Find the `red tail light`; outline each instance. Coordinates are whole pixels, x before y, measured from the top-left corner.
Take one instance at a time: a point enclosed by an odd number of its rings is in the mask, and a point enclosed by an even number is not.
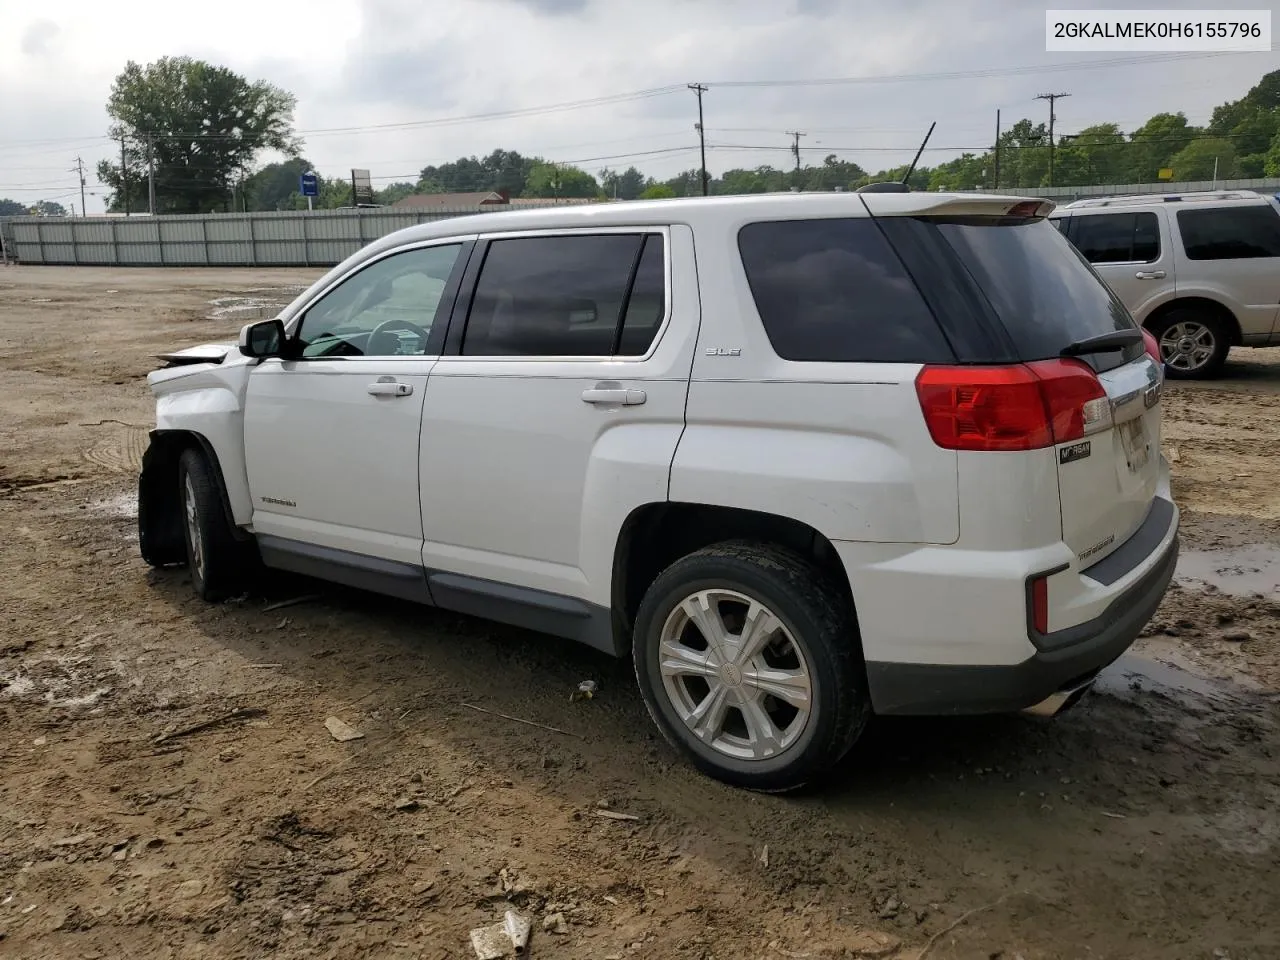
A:
[[[1146,352],[1159,367],[1163,369],[1163,359],[1158,341],[1152,333],[1144,328],[1142,332]]]
[[[928,429],[936,444],[949,450],[1010,451],[1038,449],[1083,438],[1087,429],[1109,414],[1105,391],[1091,368],[1078,360],[1060,359],[997,367],[930,366],[921,371],[915,384]]]

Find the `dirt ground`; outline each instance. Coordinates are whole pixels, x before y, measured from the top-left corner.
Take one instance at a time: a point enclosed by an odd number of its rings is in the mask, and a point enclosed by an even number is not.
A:
[[[158,351],[234,336],[243,317],[317,275],[305,271],[0,268],[0,957],[24,958],[472,958],[468,933],[514,906],[535,919],[530,957],[589,958],[1093,958],[1280,959],[1280,488],[1274,468],[1280,429],[1280,352],[1236,352],[1226,378],[1207,386],[1172,386],[1165,408],[1166,442],[1186,520],[1181,578],[1142,642],[1079,707],[1049,724],[1019,717],[879,723],[823,789],[785,798],[738,793],[691,772],[651,729],[627,666],[566,642],[298,579],[275,578],[244,600],[212,607],[194,600],[182,571],[153,573],[137,557],[133,486],[153,407],[143,379]],[[331,716],[355,726],[364,738],[337,743],[324,726]],[[584,678],[600,683],[597,699],[570,700]],[[553,731],[470,709],[467,704],[557,728]],[[269,605],[306,594],[317,598],[273,611]],[[598,815],[603,807],[639,817],[623,822]]]

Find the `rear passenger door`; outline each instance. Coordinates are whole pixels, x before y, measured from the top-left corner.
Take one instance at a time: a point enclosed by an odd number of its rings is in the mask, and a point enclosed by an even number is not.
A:
[[[1182,241],[1182,262],[1179,267],[1179,295],[1207,294],[1226,304],[1238,318],[1245,345],[1267,343],[1275,333],[1280,293],[1280,216],[1272,202],[1262,204],[1237,205],[1178,210],[1177,219]]]
[[[433,369],[427,390],[420,450],[422,512],[425,536],[423,562],[428,569],[587,601],[608,609],[614,543],[625,517],[636,505],[666,500],[670,463],[681,432],[698,315],[696,281],[688,269],[673,287],[672,260],[692,266],[692,233],[684,226],[486,236],[474,254],[451,323],[444,355]],[[472,593],[489,589],[472,581]]]
[[[1175,288],[1175,276],[1173,251],[1168,241],[1169,231],[1165,211],[1078,213],[1071,217],[1067,236],[1103,278],[1134,316],[1141,319],[1162,302],[1172,298]]]

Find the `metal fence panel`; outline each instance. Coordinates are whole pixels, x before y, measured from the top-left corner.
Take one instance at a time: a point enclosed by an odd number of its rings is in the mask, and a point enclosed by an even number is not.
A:
[[[514,209],[503,204],[482,207],[445,209],[380,208],[152,217],[148,216],[79,218],[11,218],[0,221],[10,254],[29,264],[285,266],[329,267],[342,261],[368,242],[416,224]],[[1238,181],[1140,184],[1047,188],[1002,187],[1000,193],[1036,196],[1064,203],[1083,197],[1241,189],[1267,194],[1280,193],[1280,178]]]

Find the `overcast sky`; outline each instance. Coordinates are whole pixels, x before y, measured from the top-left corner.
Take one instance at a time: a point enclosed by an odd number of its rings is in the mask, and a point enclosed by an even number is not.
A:
[[[415,177],[420,167],[502,147],[579,164],[590,171],[633,164],[660,179],[697,166],[696,99],[684,84],[704,81],[710,169],[792,163],[786,131],[801,130],[806,163],[833,151],[873,171],[908,161],[931,121],[939,121],[926,165],[992,142],[997,107],[1007,125],[1020,117],[1048,118],[1038,93],[1070,92],[1058,105],[1058,131],[1069,133],[1094,122],[1114,121],[1131,130],[1155,112],[1183,110],[1194,123],[1206,122],[1215,104],[1240,97],[1266,71],[1280,68],[1276,52],[1220,55],[1166,63],[1110,63],[1141,54],[1049,54],[1044,51],[1044,5],[1017,0],[383,0],[230,0],[187,6],[140,0],[119,8],[77,0],[0,0],[0,197],[79,203],[74,158],[84,159],[91,194],[97,189],[92,167],[112,150],[104,106],[112,80],[130,58],[145,63],[166,55],[191,55],[282,86],[299,99],[295,117],[308,157],[325,176],[345,176],[353,166],[371,168],[377,186]],[[391,125],[523,110],[671,86],[674,92],[551,112],[447,124]],[[875,82],[787,86],[718,86],[731,81],[805,80],[854,77],[881,78]],[[1164,4],[1054,1],[1054,8],[1168,7]],[[1197,8],[1250,5],[1199,0]],[[89,196],[89,212],[103,209],[101,197]]]

